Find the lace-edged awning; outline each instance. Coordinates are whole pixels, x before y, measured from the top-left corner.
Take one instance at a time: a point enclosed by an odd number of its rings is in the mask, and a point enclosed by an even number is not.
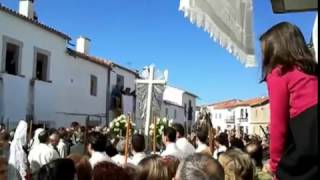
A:
[[[193,24],[195,23],[197,26],[202,28],[211,35],[210,36],[214,41],[219,43],[222,47],[226,48],[228,52],[232,54],[242,63],[247,67],[252,67],[256,66],[254,54],[253,28],[252,23],[253,19],[252,14],[252,0],[180,0],[180,5],[179,10],[184,12],[185,17],[188,17]]]

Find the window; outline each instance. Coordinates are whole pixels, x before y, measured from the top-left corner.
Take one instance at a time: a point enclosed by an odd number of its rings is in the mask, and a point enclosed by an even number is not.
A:
[[[44,50],[41,50],[37,48],[35,48],[35,68],[34,77],[39,80],[46,81],[50,80],[49,79],[49,59],[50,53]]]
[[[117,84],[116,82],[117,87],[121,89],[121,91],[124,87],[124,76],[117,74]]]
[[[169,116],[168,108],[165,108],[165,117],[168,118],[169,117],[168,114]]]
[[[5,62],[5,70],[8,74],[17,75],[18,75],[18,71],[19,55],[19,46],[15,45],[16,44],[7,43],[6,49]]]
[[[242,108],[240,111],[240,118],[243,118],[244,116],[244,110]]]
[[[12,38],[5,36],[3,36],[3,40],[2,59],[2,71],[3,71],[9,74],[16,75],[20,75],[20,65],[22,50],[23,43]]]
[[[90,86],[90,94],[93,96],[97,96],[97,77],[93,75],[91,75]]]
[[[219,119],[221,119],[221,113],[219,113]]]
[[[248,118],[248,112],[246,108],[245,111],[245,118]]]
[[[174,113],[174,118],[176,121],[177,116],[177,112],[175,108]]]

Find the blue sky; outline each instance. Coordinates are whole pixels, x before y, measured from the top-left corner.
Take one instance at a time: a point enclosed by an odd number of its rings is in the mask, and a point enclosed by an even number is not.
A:
[[[136,1],[130,0],[56,0],[52,1],[44,0],[35,0],[36,11],[40,21],[70,35],[73,43],[80,34],[91,38],[91,54],[96,56],[103,57],[130,68],[141,70],[144,66],[154,63],[159,69],[169,69],[169,84],[189,91],[199,96],[198,104],[205,104],[234,98],[245,99],[260,96],[267,95],[265,84],[259,84],[260,68],[246,68],[224,49],[210,39],[208,34],[188,21],[178,9],[180,0],[140,0]],[[258,38],[261,34],[273,25],[282,21],[289,21],[299,26],[302,30],[308,42],[309,41],[315,16],[315,12],[301,13],[293,13],[281,15],[272,13],[270,0],[254,0],[254,27],[257,62],[261,62]],[[16,10],[18,9],[18,0],[0,0],[3,5]]]

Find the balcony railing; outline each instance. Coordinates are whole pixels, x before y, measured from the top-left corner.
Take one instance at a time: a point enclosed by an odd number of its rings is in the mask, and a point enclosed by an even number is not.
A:
[[[237,119],[239,120],[237,121],[242,122],[248,122],[248,118],[242,117],[241,117]]]
[[[226,118],[225,121],[227,123],[235,123],[235,117],[233,115],[232,117]]]

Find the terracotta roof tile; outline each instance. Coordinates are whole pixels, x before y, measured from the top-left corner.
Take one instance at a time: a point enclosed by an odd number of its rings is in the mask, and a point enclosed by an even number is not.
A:
[[[228,109],[235,108],[241,106],[256,106],[264,103],[268,101],[270,99],[267,97],[256,97],[258,98],[254,98],[246,100],[239,100],[235,99],[227,101],[217,103],[213,104],[214,109]]]
[[[4,6],[0,3],[0,10],[7,13],[17,17],[21,19],[31,23],[41,28],[57,35],[67,40],[71,40],[71,38],[67,35],[55,29],[44,24],[39,22],[39,21],[32,19],[20,14],[17,12]]]
[[[90,56],[86,54],[78,52],[69,48],[67,48],[67,53],[72,56],[76,57],[80,57],[81,58],[97,64],[100,65],[101,65],[107,68],[111,68],[113,64],[111,61],[105,59],[92,56]]]
[[[214,103],[206,105],[207,106],[216,106],[217,105],[226,103],[236,101],[242,101],[238,99],[230,99],[232,100],[228,100]]]

